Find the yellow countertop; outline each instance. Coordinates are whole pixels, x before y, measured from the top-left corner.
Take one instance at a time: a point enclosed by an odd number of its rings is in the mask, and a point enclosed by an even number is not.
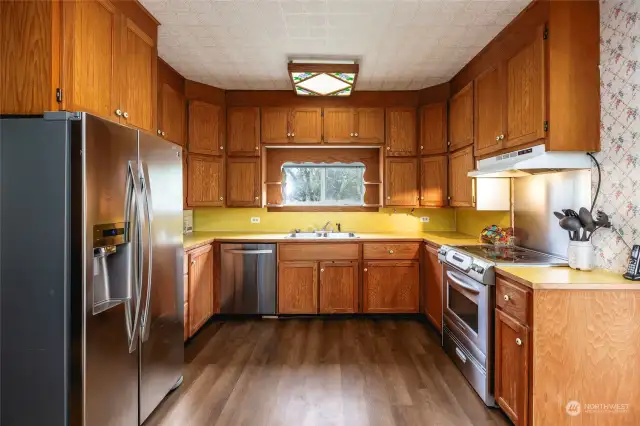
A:
[[[621,274],[599,269],[595,269],[589,272],[575,270],[568,267],[501,267],[497,269],[497,273],[535,290],[640,290],[640,281],[632,281],[624,279]]]
[[[340,242],[349,241],[353,242],[391,240],[396,241],[429,241],[439,245],[447,244],[451,245],[472,244],[479,244],[478,239],[472,236],[452,231],[422,232],[392,233],[365,233],[355,232],[359,238],[341,239],[300,239],[286,238],[288,232],[272,233],[249,233],[227,232],[209,232],[197,231],[192,233],[184,235],[183,244],[185,250],[192,249],[202,245],[210,243],[214,241],[227,242],[253,241],[258,242],[316,242],[320,243],[327,242]]]

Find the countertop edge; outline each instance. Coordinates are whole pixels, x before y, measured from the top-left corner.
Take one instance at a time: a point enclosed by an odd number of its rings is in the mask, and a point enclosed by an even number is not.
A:
[[[545,283],[533,283],[523,278],[513,274],[500,268],[496,268],[496,270],[499,274],[528,288],[534,291],[539,290],[559,290],[582,291],[587,291],[591,290],[598,291],[608,290],[612,291],[621,290],[640,291],[640,283],[635,283],[631,281],[628,283],[623,282],[617,283],[555,283],[551,282]],[[590,272],[584,272],[585,274]]]

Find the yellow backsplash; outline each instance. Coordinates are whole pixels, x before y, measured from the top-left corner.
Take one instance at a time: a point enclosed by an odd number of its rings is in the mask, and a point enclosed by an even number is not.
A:
[[[505,228],[510,226],[510,211],[479,211],[469,208],[458,208],[456,211],[456,230],[459,232],[475,236],[479,234],[485,226],[496,225]]]

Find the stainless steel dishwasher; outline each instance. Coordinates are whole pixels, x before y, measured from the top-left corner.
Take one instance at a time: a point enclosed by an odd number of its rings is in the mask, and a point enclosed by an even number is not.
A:
[[[276,290],[277,268],[276,244],[252,244],[248,243],[232,244],[221,244],[221,302],[220,311],[224,314],[251,314],[276,315]]]

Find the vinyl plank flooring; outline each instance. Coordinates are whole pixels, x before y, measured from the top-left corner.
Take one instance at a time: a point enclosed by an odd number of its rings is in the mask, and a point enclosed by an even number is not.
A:
[[[486,407],[440,347],[439,336],[428,326],[418,320],[380,317],[319,318],[293,318],[277,320],[233,320],[214,322],[206,326],[185,346],[185,370],[183,385],[167,397],[146,422],[145,426],[411,426],[417,425],[468,426],[501,426],[510,424],[499,410]]]

